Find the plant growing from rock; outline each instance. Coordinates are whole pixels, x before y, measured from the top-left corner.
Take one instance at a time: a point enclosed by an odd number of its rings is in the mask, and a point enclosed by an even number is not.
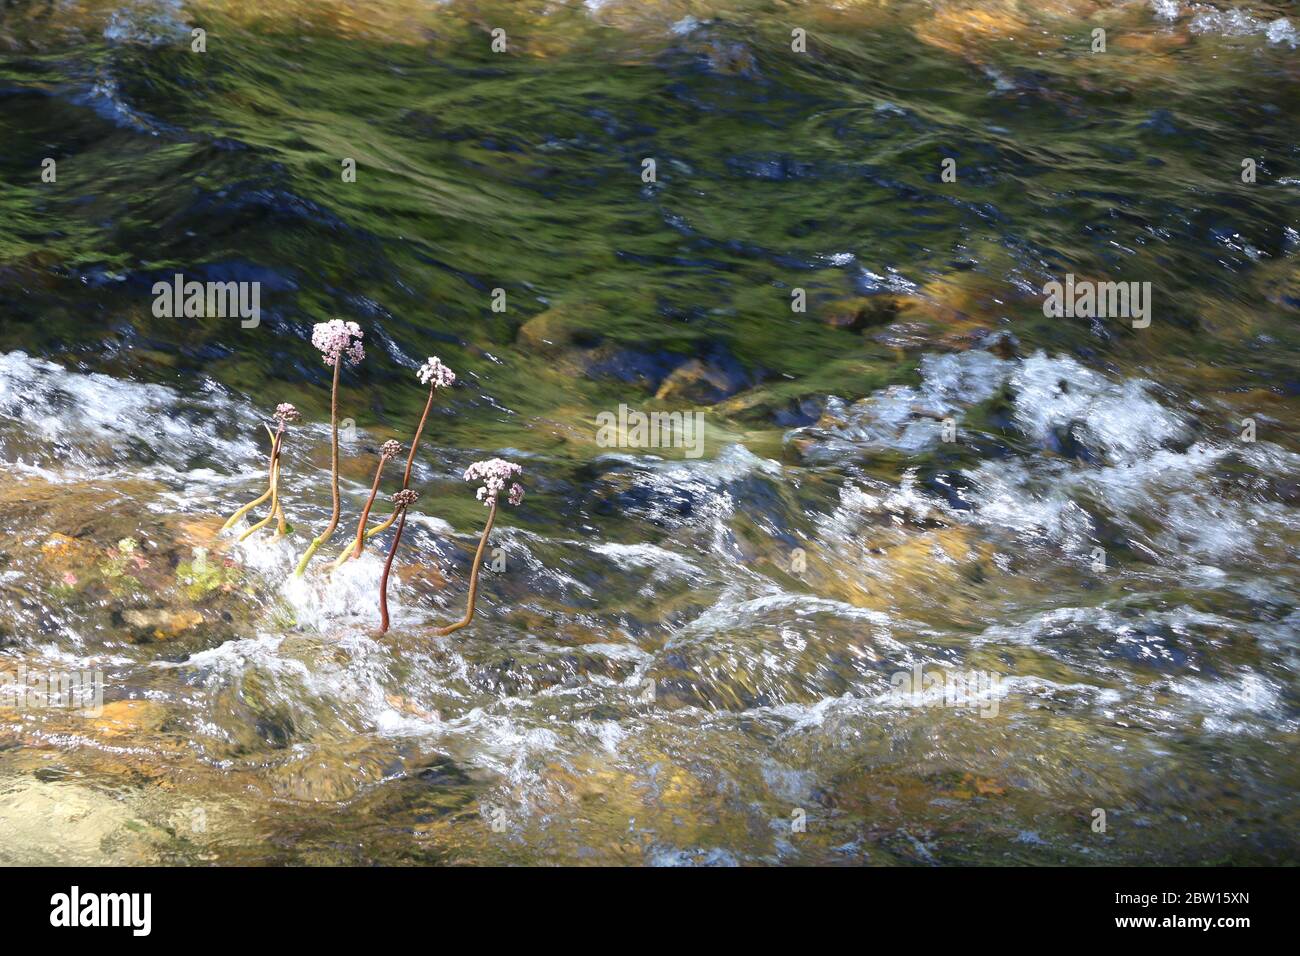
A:
[[[99,569],[102,579],[113,596],[119,598],[127,597],[141,590],[141,581],[130,572],[147,568],[147,561],[143,556],[136,553],[138,546],[134,538],[122,538],[115,547],[107,550],[105,560],[100,564]]]
[[[522,471],[522,466],[498,458],[472,463],[464,474],[465,481],[483,481],[475,496],[489,508],[487,520],[474,557],[471,573],[467,609],[462,619],[452,624],[435,629],[435,634],[445,636],[469,625],[474,617],[478,587],[478,580],[484,552],[496,515],[499,496],[506,488],[508,482]],[[517,483],[512,483],[508,491],[508,503],[517,507],[523,499],[524,489]]]
[[[402,490],[408,489],[416,452],[437,389],[451,387],[456,379],[455,373],[442,363],[438,357],[432,356],[427,359],[417,372],[420,383],[429,385],[429,394],[420,420],[412,440],[403,477]],[[382,532],[392,525],[398,516],[395,509],[388,519],[365,533],[365,540]],[[357,547],[355,556],[359,556],[363,543]]]
[[[370,492],[359,521],[354,544],[345,549],[331,566],[331,570],[335,570],[349,558],[358,559],[364,547],[365,530],[369,515],[376,497],[384,467],[390,459],[401,453],[401,444],[394,440],[388,440],[381,447],[380,457]]]
[[[287,403],[280,403],[273,416],[279,423],[276,431],[272,432],[269,426],[263,425],[271,439],[270,462],[268,472],[268,488],[262,495],[240,508],[226,521],[220,530],[223,532],[233,527],[244,515],[269,497],[271,501],[271,507],[267,517],[246,530],[238,540],[242,541],[274,519],[278,518],[277,536],[283,535],[287,529],[282,506],[278,494],[279,464],[283,436],[288,424],[299,421],[301,416],[294,405]]]
[[[175,571],[175,583],[191,601],[200,602],[215,591],[229,592],[235,590],[241,579],[237,567],[231,559],[211,559],[205,550],[199,550],[192,560],[179,562]]]
[[[331,538],[338,524],[340,513],[338,473],[338,426],[337,403],[340,371],[345,360],[353,366],[365,359],[362,343],[363,332],[355,322],[346,322],[336,319],[326,323],[319,323],[314,326],[312,343],[322,354],[325,363],[333,368],[331,399],[331,470],[332,514],[327,527],[311,543],[295,570],[295,576],[301,576],[318,548]]]
[[[389,618],[387,598],[387,585],[392,565],[403,532],[407,508],[418,500],[418,493],[409,489],[401,489],[393,495],[394,515],[398,516],[398,523],[382,573],[380,585],[380,609],[381,617],[380,634],[386,633],[389,627]]]

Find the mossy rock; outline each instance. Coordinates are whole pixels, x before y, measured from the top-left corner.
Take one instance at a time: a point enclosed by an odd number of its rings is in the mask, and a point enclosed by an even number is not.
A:
[[[585,349],[594,348],[602,343],[603,337],[599,330],[604,314],[598,306],[586,304],[556,306],[534,316],[522,325],[517,332],[517,341],[520,346],[541,354],[556,354],[576,348]]]
[[[872,327],[880,326],[891,323],[903,304],[899,297],[885,295],[877,295],[836,300],[820,308],[817,314],[822,324],[832,328],[856,332]]]

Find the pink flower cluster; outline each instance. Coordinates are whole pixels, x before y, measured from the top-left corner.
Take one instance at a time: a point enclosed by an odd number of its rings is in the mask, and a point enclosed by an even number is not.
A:
[[[456,374],[442,363],[438,357],[430,356],[417,372],[417,376],[422,384],[430,384],[434,389],[450,387],[456,380]]]
[[[486,505],[493,504],[511,479],[522,472],[522,466],[497,458],[472,463],[464,474],[464,480],[471,481],[479,480],[484,483],[475,496]],[[518,505],[523,499],[524,489],[516,483],[510,487],[508,501],[513,505]]]
[[[356,364],[364,360],[364,350],[361,343],[363,333],[357,323],[335,319],[328,322],[314,324],[312,343],[322,353],[326,364],[333,367],[346,357],[350,364]]]
[[[393,496],[394,508],[399,510],[407,508],[418,500],[419,494],[412,489],[406,489],[396,492]]]
[[[294,405],[287,403],[281,403],[277,406],[274,416],[283,426],[301,420],[301,415]]]
[[[381,455],[388,458],[393,458],[401,453],[402,447],[398,441],[394,440],[389,440],[384,442],[381,448]]]

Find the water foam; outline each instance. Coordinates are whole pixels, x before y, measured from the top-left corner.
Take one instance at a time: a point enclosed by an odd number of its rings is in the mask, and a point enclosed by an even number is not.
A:
[[[118,379],[99,373],[73,372],[56,363],[17,352],[0,354],[0,459],[49,466],[57,463],[63,471],[95,476],[128,463],[162,464],[178,472],[188,472],[191,461],[202,456],[224,460],[253,460],[260,451],[248,437],[225,437],[223,425],[238,424],[240,435],[252,434],[259,420],[244,406],[211,389],[189,397],[165,386]]]

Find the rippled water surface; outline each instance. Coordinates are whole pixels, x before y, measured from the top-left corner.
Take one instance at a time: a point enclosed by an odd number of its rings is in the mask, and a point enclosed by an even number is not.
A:
[[[0,703],[0,863],[1290,863],[1296,850],[1300,283],[1300,62],[1291,4],[1008,0],[520,0],[219,2],[10,0],[0,5],[0,671],[101,670],[102,714]],[[344,530],[357,520],[381,441],[407,440],[425,400],[413,370],[437,353],[461,378],[435,405],[413,482],[422,493],[399,552],[392,631],[376,636],[380,548],[332,576],[290,577],[296,558],[329,514],[329,372],[310,345],[311,324],[334,316],[366,328],[367,361],[342,376]],[[459,473],[493,454],[524,463],[528,498],[499,519],[474,625],[446,638],[432,631],[460,614],[483,512]],[[265,486],[264,418],[282,400],[305,412],[284,450],[289,538],[218,536],[222,519]],[[179,271],[189,278],[261,282],[261,321],[155,318],[152,284]],[[703,411],[705,453],[599,446],[596,417],[619,407]],[[1043,286],[1065,277],[1152,283],[1152,321],[1044,317]],[[890,688],[914,670],[996,674],[1002,692],[983,706],[908,706]],[[206,53],[191,52],[191,28],[206,29]]]

